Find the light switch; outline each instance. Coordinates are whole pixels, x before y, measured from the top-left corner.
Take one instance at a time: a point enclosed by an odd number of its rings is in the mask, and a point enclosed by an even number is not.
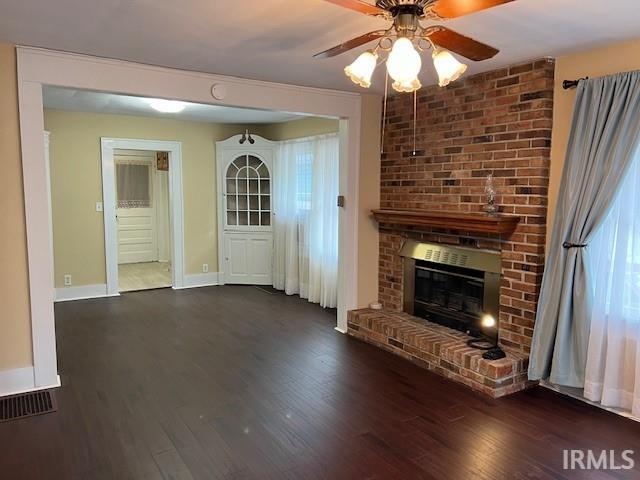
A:
[[[103,210],[103,203],[101,202],[96,202],[96,208],[95,206],[96,212],[102,212]]]

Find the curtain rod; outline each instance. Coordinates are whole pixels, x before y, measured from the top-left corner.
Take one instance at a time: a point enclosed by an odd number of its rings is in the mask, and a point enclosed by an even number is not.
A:
[[[562,88],[566,90],[569,89],[577,87],[580,81],[582,80],[586,80],[590,77],[584,77],[579,79],[571,80],[564,80],[562,83]]]

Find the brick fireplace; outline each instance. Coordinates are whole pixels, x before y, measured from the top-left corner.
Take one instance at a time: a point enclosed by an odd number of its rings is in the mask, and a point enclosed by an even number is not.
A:
[[[398,254],[406,240],[492,250],[501,255],[499,306],[499,344],[507,351],[508,359],[482,365],[477,352],[458,349],[461,365],[434,353],[420,352],[410,342],[406,345],[396,339],[384,347],[435,370],[494,396],[500,396],[526,387],[526,368],[543,268],[553,102],[554,62],[544,59],[463,78],[444,89],[436,86],[423,89],[418,93],[417,136],[414,156],[413,137],[413,95],[396,95],[389,99],[381,174],[381,210],[425,212],[437,220],[420,225],[394,221],[392,217],[378,216],[380,237],[379,299],[385,309],[381,312],[363,311],[350,314],[350,333],[373,343],[384,343],[384,331],[401,334],[397,326],[411,320],[411,315],[397,313],[403,311],[403,258]],[[514,229],[490,231],[460,222],[453,229],[450,222],[437,223],[438,214],[445,218],[450,213],[483,215],[485,178],[489,174],[493,175],[501,215],[507,218],[520,217]],[[438,325],[437,330],[451,346],[464,339]],[[486,375],[497,370],[512,371],[505,377]],[[473,361],[462,359],[466,354],[478,364],[465,373]],[[395,324],[395,330],[383,326],[375,327],[375,323]],[[420,322],[406,327],[414,330]]]

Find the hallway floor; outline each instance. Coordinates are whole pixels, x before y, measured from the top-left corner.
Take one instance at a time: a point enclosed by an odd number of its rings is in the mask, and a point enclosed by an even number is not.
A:
[[[636,469],[601,472],[562,471],[563,449],[631,449],[640,454],[640,424],[541,388],[494,401],[422,369],[401,358],[334,331],[335,311],[327,311],[294,296],[273,295],[254,287],[226,286],[179,290],[165,289],[131,293],[120,297],[66,302],[55,304],[59,365],[63,386],[57,390],[58,412],[0,424],[0,478],[13,480],[236,479],[312,480],[317,479],[435,479],[439,480],[508,479],[640,478],[640,458],[636,458]]]
[[[145,262],[143,263],[136,263],[122,264],[118,265],[118,273],[119,291],[122,292],[142,290],[160,288],[171,287],[172,283],[172,275],[169,262]]]

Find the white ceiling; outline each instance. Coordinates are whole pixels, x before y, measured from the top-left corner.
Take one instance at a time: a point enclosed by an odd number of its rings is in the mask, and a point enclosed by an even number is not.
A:
[[[342,68],[363,49],[331,59],[313,60],[313,54],[365,32],[385,26],[386,22],[350,11],[321,0],[192,0],[170,1],[146,0],[0,0],[0,40],[178,68],[301,85],[361,91],[344,76]],[[471,64],[468,72],[473,73],[543,56],[553,56],[629,38],[640,36],[640,19],[637,0],[517,0],[511,3],[445,23],[449,27],[502,50],[493,60]],[[424,84],[434,83],[432,68],[423,68],[422,79]],[[377,72],[376,89],[381,92],[381,72]]]
[[[45,108],[85,112],[95,112],[130,115],[147,116],[163,118],[176,118],[193,121],[215,123],[238,123],[242,124],[275,123],[290,121],[302,117],[301,115],[279,112],[191,103],[186,103],[185,109],[178,113],[162,113],[155,110],[151,107],[147,98],[106,93],[45,86],[43,90],[43,103]]]

